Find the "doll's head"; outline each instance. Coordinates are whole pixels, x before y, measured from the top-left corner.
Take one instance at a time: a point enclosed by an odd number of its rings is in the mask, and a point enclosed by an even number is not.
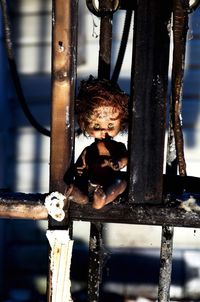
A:
[[[106,136],[112,137],[116,136],[118,133],[127,129],[128,115],[128,103],[129,97],[116,85],[107,80],[103,80],[95,79],[91,75],[87,81],[82,81],[79,90],[77,98],[76,107],[76,111],[78,119],[79,126],[83,133],[95,138],[102,139],[108,137]]]

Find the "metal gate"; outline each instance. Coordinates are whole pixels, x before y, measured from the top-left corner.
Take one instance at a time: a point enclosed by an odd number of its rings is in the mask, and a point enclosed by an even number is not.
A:
[[[171,279],[173,236],[173,226],[200,228],[199,209],[198,203],[200,196],[200,179],[187,176],[183,149],[184,148],[180,117],[182,83],[183,79],[185,55],[185,44],[188,26],[188,14],[192,8],[188,0],[166,0],[114,1],[100,0],[98,8],[95,1],[87,0],[88,8],[101,19],[99,47],[99,61],[98,78],[111,79],[112,18],[117,9],[126,10],[126,21],[129,26],[134,10],[133,46],[130,86],[130,110],[131,114],[129,126],[128,145],[129,154],[128,175],[128,192],[121,198],[121,202],[107,205],[100,210],[93,209],[90,204],[82,206],[64,201],[63,209],[65,217],[61,222],[49,217],[45,203],[46,194],[0,193],[0,217],[12,218],[49,219],[49,229],[47,233],[50,245],[50,257],[48,283],[48,301],[64,302],[72,300],[70,292],[70,268],[73,240],[73,221],[87,221],[91,223],[89,251],[88,286],[88,302],[99,301],[103,256],[102,258],[103,227],[104,223],[118,223],[152,225],[162,226],[162,238],[160,256],[160,270],[158,290],[158,301],[169,301],[169,294]],[[78,0],[54,0],[52,16],[52,107],[50,173],[50,192],[56,192],[64,194],[66,186],[63,176],[73,163],[74,145],[74,100],[76,80],[77,34],[77,21]],[[173,59],[169,123],[166,117],[168,112],[167,101],[169,54],[170,43],[169,27],[173,23]],[[169,127],[166,174],[163,175],[165,129]],[[112,76],[112,81],[117,81],[125,46],[122,43],[119,57],[118,64]],[[126,41],[127,27],[124,31],[123,41]],[[2,9],[6,1],[1,1]]]

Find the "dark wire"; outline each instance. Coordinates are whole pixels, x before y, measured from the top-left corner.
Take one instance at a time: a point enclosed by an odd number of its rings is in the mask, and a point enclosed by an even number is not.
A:
[[[121,69],[127,44],[130,28],[132,17],[132,9],[130,8],[126,10],[126,15],[124,23],[124,27],[119,50],[117,59],[113,73],[111,79],[112,82],[117,82]]]
[[[7,53],[11,74],[15,88],[18,99],[25,115],[33,127],[42,134],[47,136],[51,135],[50,131],[41,126],[36,120],[32,114],[29,109],[23,92],[16,65],[13,52],[13,46],[11,36],[10,22],[8,14],[7,3],[6,5],[6,0],[0,0],[0,3],[2,8],[2,12],[4,24],[5,38]],[[129,33],[132,16],[132,9],[127,9],[126,14],[121,42],[116,63],[111,80],[112,82],[117,82],[121,69],[127,44]]]
[[[5,39],[7,54],[9,64],[10,68],[11,74],[16,92],[19,101],[25,115],[29,121],[32,126],[43,135],[49,136],[51,135],[50,131],[42,127],[36,120],[32,114],[29,109],[23,92],[16,65],[14,57],[12,40],[11,38],[10,19],[9,21],[8,11],[7,7],[6,0],[0,0],[0,2],[2,10],[3,21],[4,25]]]

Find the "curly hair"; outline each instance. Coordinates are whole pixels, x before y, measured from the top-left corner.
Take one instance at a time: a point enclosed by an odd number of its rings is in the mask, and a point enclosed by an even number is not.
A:
[[[91,115],[93,114],[96,109],[102,106],[111,106],[119,110],[119,116],[121,119],[121,127],[120,131],[126,130],[128,121],[128,106],[129,96],[119,88],[119,86],[107,80],[102,80],[96,79],[91,75],[88,80],[82,80],[79,89],[76,102],[76,106],[75,110],[77,114],[78,122],[80,128],[84,133],[90,123],[91,119]]]

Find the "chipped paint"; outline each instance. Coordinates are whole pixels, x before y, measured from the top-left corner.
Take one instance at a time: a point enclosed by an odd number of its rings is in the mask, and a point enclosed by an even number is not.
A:
[[[90,250],[92,251],[96,249],[97,247],[97,239],[95,236],[94,238],[90,238]]]
[[[66,107],[66,115],[65,119],[66,127],[69,128],[70,128],[71,123],[70,122],[70,109],[68,105]]]
[[[51,293],[52,298],[52,302],[73,302],[70,289],[71,287],[70,273],[71,261],[72,254],[73,240],[70,240],[69,234],[69,230],[48,230],[46,234],[51,248],[50,259],[50,268],[52,276]]]

